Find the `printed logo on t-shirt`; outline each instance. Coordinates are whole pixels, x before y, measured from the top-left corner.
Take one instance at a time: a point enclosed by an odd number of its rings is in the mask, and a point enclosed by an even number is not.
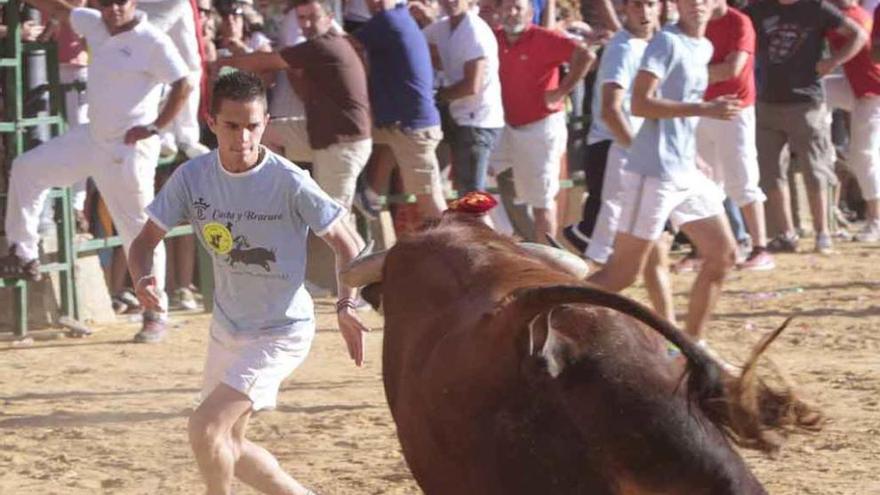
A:
[[[267,272],[272,271],[269,262],[276,262],[275,250],[261,247],[252,247],[246,236],[242,234],[234,237],[233,242],[233,248],[228,253],[227,262],[231,268],[237,263],[242,263],[246,265],[256,265],[261,267]],[[228,221],[227,228],[231,232],[232,228],[232,223]]]
[[[193,202],[193,206],[196,212],[196,216],[198,220],[205,220],[206,218],[205,214],[206,210],[210,207],[210,204],[206,202],[202,197],[199,197],[197,201]]]
[[[211,249],[218,254],[227,254],[232,250],[234,241],[230,229],[222,224],[215,222],[211,222],[204,225],[202,228],[203,237]],[[226,225],[231,225],[231,223]]]
[[[798,51],[810,32],[804,29],[803,26],[793,23],[786,23],[778,24],[779,17],[772,17],[767,19],[763,23],[763,29],[767,33],[768,43],[768,54],[770,63],[777,64],[783,63],[790,59],[794,53]]]

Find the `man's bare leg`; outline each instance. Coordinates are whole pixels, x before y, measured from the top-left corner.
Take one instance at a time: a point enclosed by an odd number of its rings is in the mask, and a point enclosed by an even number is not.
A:
[[[274,456],[265,449],[246,439],[245,434],[251,414],[249,412],[240,418],[233,427],[232,432],[233,441],[239,446],[239,456],[235,466],[235,475],[238,479],[262,493],[284,495],[307,495],[309,491],[283,470]]]
[[[188,430],[190,442],[201,473],[206,483],[208,495],[231,495],[233,477],[241,469],[250,480],[241,479],[254,487],[260,486],[271,488],[264,493],[303,495],[309,493],[292,478],[282,471],[276,460],[267,451],[260,452],[248,445],[247,449],[241,440],[252,405],[251,401],[243,394],[224,384],[220,384],[202,403],[190,417]],[[238,435],[233,435],[235,426],[239,424]],[[242,463],[243,455],[247,456]]]
[[[664,233],[654,244],[649,253],[643,273],[644,282],[653,307],[656,312],[674,324],[676,323],[671,283],[669,273],[669,255],[670,237]]]
[[[626,233],[618,232],[615,237],[612,255],[602,268],[587,278],[587,281],[612,292],[620,292],[634,283],[645,265],[648,254],[654,242],[636,237]]]
[[[533,207],[535,228],[535,242],[539,243],[548,244],[547,236],[554,238],[556,237],[558,224],[557,219],[556,208],[554,204],[547,208]]]
[[[704,330],[716,303],[725,277],[735,263],[735,242],[726,218],[723,214],[682,225],[682,229],[703,257],[703,263],[691,289],[685,331],[696,340],[702,339]]]
[[[828,192],[827,187],[815,184],[811,181],[807,181],[807,190],[808,200],[811,212],[813,226],[816,235],[829,234],[828,217]]]
[[[767,208],[772,214],[775,226],[779,229],[781,234],[790,235],[794,234],[795,230],[792,218],[791,207],[788,186],[783,185],[766,191],[767,199]]]
[[[766,227],[764,206],[762,201],[755,201],[741,207],[741,211],[748,231],[751,237],[753,247],[766,247],[767,243],[767,236]]]

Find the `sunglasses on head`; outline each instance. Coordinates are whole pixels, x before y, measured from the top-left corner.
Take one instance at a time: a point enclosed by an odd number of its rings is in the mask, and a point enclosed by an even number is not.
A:
[[[109,7],[115,4],[121,6],[126,4],[130,1],[128,0],[98,0],[99,5],[103,7]]]

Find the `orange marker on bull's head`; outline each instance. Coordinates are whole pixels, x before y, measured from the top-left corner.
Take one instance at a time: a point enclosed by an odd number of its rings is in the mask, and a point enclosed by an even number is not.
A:
[[[487,193],[478,191],[474,191],[466,194],[460,198],[453,201],[449,204],[446,214],[458,214],[476,217],[491,227],[488,215],[488,212],[498,204],[497,200],[491,195]]]

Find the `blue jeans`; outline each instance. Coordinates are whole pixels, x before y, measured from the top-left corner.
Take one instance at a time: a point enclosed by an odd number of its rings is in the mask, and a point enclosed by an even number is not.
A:
[[[484,191],[486,186],[486,178],[490,155],[495,143],[501,132],[501,128],[483,128],[468,126],[456,126],[450,142],[454,167],[454,175],[457,192],[461,195],[473,191]]]
[[[740,210],[730,198],[726,198],[724,202],[725,211],[727,215],[732,231],[737,242],[740,243],[744,242],[749,239],[749,235],[745,227],[745,223]]]

